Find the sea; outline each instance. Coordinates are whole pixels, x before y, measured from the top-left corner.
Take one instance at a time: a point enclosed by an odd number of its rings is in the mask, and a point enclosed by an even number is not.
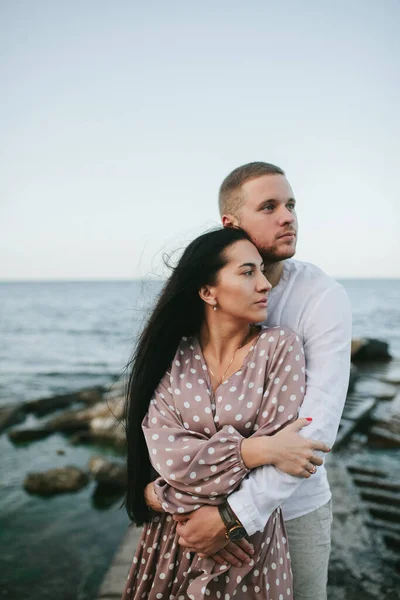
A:
[[[123,381],[136,338],[161,287],[162,281],[18,282],[0,282],[0,405],[53,396],[97,385],[110,386],[116,381]],[[116,451],[93,446],[71,444],[65,436],[57,433],[45,439],[20,445],[13,445],[4,431],[0,436],[0,597],[9,600],[28,598],[32,600],[93,600],[114,553],[126,531],[129,521],[119,501],[104,506],[93,497],[94,482],[77,493],[44,498],[31,495],[24,491],[23,484],[26,473],[69,465],[86,468],[90,458],[97,454],[105,454],[116,460],[124,460]],[[400,279],[347,279],[341,281],[350,297],[353,310],[353,337],[369,337],[387,341],[392,355],[400,359]],[[42,420],[29,415],[23,426],[37,426]]]

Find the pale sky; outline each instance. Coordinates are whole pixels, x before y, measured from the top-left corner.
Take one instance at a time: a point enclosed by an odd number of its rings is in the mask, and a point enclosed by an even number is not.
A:
[[[297,258],[313,262],[336,277],[400,277],[400,209],[398,183],[400,148],[400,35],[400,2],[396,0],[318,0],[244,1],[229,0],[183,1],[85,0],[0,0],[0,71],[2,94],[0,113],[0,279],[119,279],[161,274],[161,252],[182,247],[196,235],[219,222],[216,193],[223,178],[236,166],[256,159],[276,163],[284,169],[297,197],[300,226]]]

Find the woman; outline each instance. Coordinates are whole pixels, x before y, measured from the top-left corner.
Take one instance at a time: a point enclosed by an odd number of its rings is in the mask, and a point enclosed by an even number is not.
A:
[[[145,524],[123,595],[124,600],[142,598],[178,600],[210,598],[243,598],[292,599],[290,560],[282,517],[279,507],[271,516],[264,530],[250,537],[255,553],[251,562],[240,567],[219,564],[181,549],[172,515],[190,512],[205,504],[221,505],[252,468],[268,463],[267,438],[295,420],[304,395],[305,375],[303,350],[296,334],[286,329],[257,327],[252,324],[266,320],[267,296],[271,286],[264,276],[262,258],[245,233],[237,229],[222,229],[202,235],[188,246],[162,293],[138,344],[129,383],[126,416],[128,451],[128,486],[126,505],[129,516],[137,524]],[[161,514],[150,513],[144,501],[144,489],[153,478],[149,457],[159,477],[154,484],[156,494],[165,512]]]

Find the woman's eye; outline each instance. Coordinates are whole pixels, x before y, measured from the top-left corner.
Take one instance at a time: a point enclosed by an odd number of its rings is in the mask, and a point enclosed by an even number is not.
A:
[[[253,273],[253,271],[248,271],[243,273],[245,274],[243,275],[252,275]]]

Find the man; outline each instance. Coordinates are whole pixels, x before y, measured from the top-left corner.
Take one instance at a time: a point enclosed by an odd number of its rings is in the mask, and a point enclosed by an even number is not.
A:
[[[335,440],[347,391],[350,364],[351,308],[343,287],[312,264],[291,260],[295,252],[297,237],[297,223],[294,194],[281,168],[267,163],[257,162],[244,165],[234,170],[222,183],[219,195],[219,206],[223,225],[227,227],[241,227],[248,233],[263,257],[266,277],[273,286],[269,294],[267,324],[288,326],[302,335],[306,360],[306,394],[298,417],[312,417],[312,423],[297,436],[299,452],[324,446],[313,445],[312,440],[319,440],[331,447]],[[324,600],[326,596],[327,572],[330,548],[331,496],[325,469],[323,465],[310,477],[295,477],[282,472],[272,464],[252,471],[239,488],[229,496],[224,512],[215,507],[206,506],[188,515],[176,516],[181,545],[202,555],[212,556],[217,562],[227,561],[233,564],[249,559],[251,548],[244,538],[235,543],[226,539],[227,531],[245,531],[249,537],[257,531],[262,531],[272,511],[281,505],[287,528],[293,569],[295,600]],[[238,522],[239,529],[229,526],[229,516]]]

